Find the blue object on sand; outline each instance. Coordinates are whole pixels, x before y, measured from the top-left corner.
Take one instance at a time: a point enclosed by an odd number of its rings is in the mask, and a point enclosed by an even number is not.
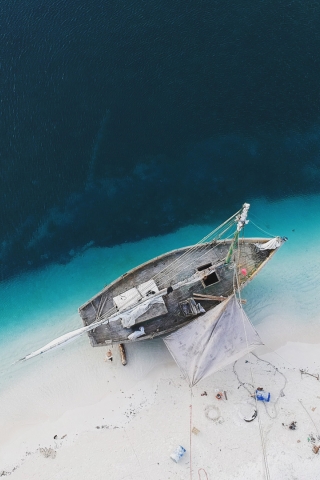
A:
[[[186,449],[180,445],[179,445],[174,453],[170,455],[171,459],[173,459],[177,464],[182,457],[186,451]]]
[[[262,390],[256,390],[256,396],[257,400],[267,402],[271,401],[270,400],[270,392],[266,392]]]

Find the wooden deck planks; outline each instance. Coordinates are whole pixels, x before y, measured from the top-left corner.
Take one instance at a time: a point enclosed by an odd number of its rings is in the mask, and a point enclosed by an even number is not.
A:
[[[154,277],[159,289],[164,288],[185,280],[195,273],[198,267],[210,262],[214,264],[221,262],[225,257],[228,251],[230,242],[221,242],[217,245],[207,244],[188,258],[182,256],[188,249],[180,249],[166,254],[138,267],[119,278],[78,309],[84,324],[89,325],[102,315],[106,315],[110,311],[115,312],[112,298]],[[184,317],[179,307],[179,301],[192,297],[194,293],[216,296],[229,296],[233,290],[233,268],[220,264],[216,269],[220,281],[206,288],[200,279],[191,285],[185,285],[169,294],[163,297],[169,313],[139,324],[128,329],[122,327],[120,320],[102,325],[88,333],[92,346],[101,346],[112,343],[127,343],[127,336],[143,324],[146,335],[141,340],[173,331],[192,320],[196,317]],[[257,252],[254,245],[250,242],[241,244],[239,262],[240,268],[246,268],[249,274],[254,273],[268,257],[268,252]],[[201,304],[208,311],[220,302],[217,301],[207,301]],[[170,274],[159,275],[160,272],[174,261]],[[241,282],[245,283],[248,279],[244,277]],[[180,271],[183,264],[184,270]],[[201,303],[200,299],[196,301]]]

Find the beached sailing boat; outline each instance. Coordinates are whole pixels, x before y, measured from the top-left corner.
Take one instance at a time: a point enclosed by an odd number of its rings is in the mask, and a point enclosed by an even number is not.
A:
[[[199,353],[208,352],[209,358],[202,358],[203,366],[199,370],[211,373],[215,364],[229,363],[262,343],[242,309],[241,302],[235,295],[260,271],[284,242],[287,238],[240,238],[245,226],[248,222],[247,218],[250,205],[245,203],[240,210],[195,245],[178,249],[155,258],[126,273],[109,285],[79,308],[79,313],[85,326],[58,338],[20,360],[26,360],[74,339],[84,333],[88,334],[92,346],[103,346],[151,339],[161,335],[167,335],[165,342],[176,361],[190,357],[196,358]],[[199,371],[188,373],[188,366],[179,364],[192,385],[204,376]]]

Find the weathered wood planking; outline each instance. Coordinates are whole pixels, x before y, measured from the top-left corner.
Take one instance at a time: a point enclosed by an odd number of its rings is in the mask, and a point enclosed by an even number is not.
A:
[[[191,284],[183,285],[178,289],[162,297],[169,313],[151,319],[129,328],[123,328],[120,320],[104,324],[88,333],[92,346],[103,346],[107,344],[128,342],[128,335],[143,325],[146,335],[136,340],[143,340],[174,331],[194,319],[194,316],[188,317],[183,316],[178,303],[197,294],[228,297],[233,291],[234,271],[232,265],[224,265],[223,261],[227,254],[230,244],[230,240],[205,244],[184,258],[182,255],[191,247],[182,248],[165,254],[137,267],[116,280],[79,308],[79,312],[83,321],[84,325],[89,325],[101,316],[115,312],[113,301],[114,297],[153,278],[160,290],[186,280],[197,272],[197,268],[208,263],[212,263],[219,278],[219,282],[209,286],[205,286],[201,279]],[[241,283],[245,284],[268,259],[270,251],[260,252],[253,246],[255,242],[267,241],[267,239],[241,239],[239,252],[235,251],[238,262],[238,269],[246,268],[249,276],[241,277]],[[206,312],[217,305],[219,301],[207,299],[202,305]],[[172,264],[169,274],[158,274],[165,268]],[[202,302],[198,297],[197,302]]]

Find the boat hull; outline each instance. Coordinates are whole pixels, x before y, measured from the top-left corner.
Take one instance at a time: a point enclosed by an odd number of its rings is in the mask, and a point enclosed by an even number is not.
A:
[[[233,293],[235,280],[234,275],[236,268],[241,288],[255,276],[274,254],[275,250],[259,251],[254,244],[268,242],[265,238],[242,239],[239,243],[239,250],[235,250],[236,267],[233,263],[226,265],[224,262],[230,246],[230,240],[208,243],[196,248],[188,247],[175,250],[155,258],[135,268],[117,279],[79,308],[80,315],[85,326],[105,318],[105,322],[88,333],[91,345],[95,347],[113,344],[147,340],[162,335],[170,333],[189,323],[201,313],[187,315],[182,305],[192,299],[206,311],[215,307],[220,301],[209,297],[228,297]],[[150,313],[141,316],[136,324],[124,329],[115,305],[114,298],[150,280],[154,279],[156,285],[160,292],[166,308],[166,313],[156,305],[152,306],[154,310],[150,319]],[[129,335],[138,330],[142,326],[146,334],[133,340],[128,339]],[[116,320],[112,320],[112,315],[116,316]]]

